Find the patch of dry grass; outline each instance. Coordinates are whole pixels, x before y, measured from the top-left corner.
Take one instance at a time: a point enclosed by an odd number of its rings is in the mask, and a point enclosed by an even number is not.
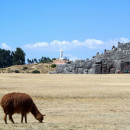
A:
[[[38,64],[34,63],[36,64],[32,64],[20,65],[15,65],[5,68],[0,68],[0,73],[16,73],[16,71],[20,73],[33,73],[31,72],[37,70],[40,71],[40,73],[44,74],[48,74],[47,73],[55,70],[56,69],[51,67],[52,63],[40,63]]]
[[[35,129],[56,130],[60,130],[64,129],[73,130],[99,129],[104,130],[108,130],[112,129],[113,130],[117,129],[118,130],[123,129],[130,130],[130,75],[70,75],[51,75],[37,74],[35,75],[31,74],[0,74],[0,98],[5,94],[11,92],[24,92],[30,94],[34,100],[37,105],[39,109],[42,113],[47,115],[45,119],[43,124],[39,124],[30,113],[28,116],[28,124],[20,124],[20,115],[13,115],[14,119],[17,124],[13,124],[8,121],[10,123],[7,125],[5,125],[3,119],[3,112],[0,107],[0,129]]]

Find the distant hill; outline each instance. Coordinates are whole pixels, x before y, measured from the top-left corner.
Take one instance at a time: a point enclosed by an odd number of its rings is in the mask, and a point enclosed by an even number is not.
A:
[[[20,65],[16,65],[5,68],[0,68],[0,72],[3,73],[32,73],[34,71],[45,74],[51,71],[56,71],[54,70],[56,69],[51,67],[52,63],[40,63],[38,64],[32,64]]]

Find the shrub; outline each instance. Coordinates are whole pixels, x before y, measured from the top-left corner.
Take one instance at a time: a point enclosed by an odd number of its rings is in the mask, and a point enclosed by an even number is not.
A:
[[[51,67],[54,68],[56,67],[56,64],[52,64]]]
[[[35,71],[32,71],[32,73],[39,73],[41,72],[37,70],[33,70]]]
[[[18,70],[13,71],[16,73],[20,73],[20,71]]]
[[[23,67],[23,70],[27,70],[29,68],[27,67]]]

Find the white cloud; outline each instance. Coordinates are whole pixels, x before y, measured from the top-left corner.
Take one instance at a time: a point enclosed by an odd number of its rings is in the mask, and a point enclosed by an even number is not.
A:
[[[60,50],[58,49],[63,48],[65,50],[69,50],[79,47],[87,47],[91,49],[96,48],[99,46],[101,46],[105,43],[103,41],[94,39],[87,39],[84,41],[80,41],[76,40],[70,41],[63,41],[55,40],[49,43],[45,42],[40,42],[32,44],[28,44],[24,45],[24,48],[30,49],[35,48],[42,48],[44,49],[45,47],[52,50]]]
[[[66,55],[66,54],[63,56],[69,58],[70,61],[74,61],[80,59],[80,58],[70,55]]]
[[[106,41],[95,39],[87,39],[84,41],[75,40],[69,41],[67,41],[63,40],[65,41],[53,40],[54,41],[47,43],[49,42],[39,42],[32,44],[28,44],[24,45],[24,48],[29,49],[41,49],[53,52],[56,52],[60,50],[61,47],[64,51],[71,50],[81,47],[80,48],[86,47],[87,50],[87,48],[92,49],[111,49],[113,45],[116,46],[117,46],[118,42],[118,41],[122,43],[126,43],[130,41],[128,38],[121,37],[121,38],[114,39],[110,39]]]
[[[23,47],[28,48],[32,48],[30,49],[35,48],[43,48],[48,46],[48,43],[46,42],[36,42],[38,43],[31,44],[27,44]]]
[[[107,50],[111,49],[113,45],[117,47],[118,46],[118,42],[125,43],[126,43],[130,42],[130,39],[122,37],[121,38],[111,39],[110,39],[106,41],[104,41],[104,43],[102,47],[100,48],[103,49],[107,49]]]
[[[103,45],[105,43],[103,41],[94,39],[87,39],[84,43],[83,45],[85,45],[89,48],[94,49],[92,48],[97,48],[99,46]]]
[[[124,43],[126,43],[130,42],[130,39],[122,37],[122,38],[119,39],[119,42]]]
[[[101,46],[105,43],[103,41],[95,39],[87,39],[84,41],[73,40],[71,43],[73,47],[87,47],[91,49],[98,48],[96,47]]]
[[[35,49],[39,50],[40,49],[49,51],[54,52],[56,52],[60,50],[61,47],[64,51],[68,50],[72,50],[80,47],[80,48],[84,47],[91,49],[111,49],[113,45],[116,46],[117,46],[118,42],[125,43],[126,43],[130,42],[130,39],[123,37],[120,38],[114,39],[110,39],[106,41],[94,39],[87,39],[84,41],[75,40],[69,41],[67,41],[63,40],[65,41],[53,40],[54,41],[47,43],[49,42],[39,42],[32,44],[27,44],[22,47],[25,49]],[[1,43],[1,47],[2,49],[11,50],[11,47],[9,46],[5,43]]]
[[[10,50],[12,48],[5,43],[1,43],[1,48],[6,50]]]
[[[67,41],[61,41],[55,40],[49,43],[52,45],[66,45],[70,43]]]

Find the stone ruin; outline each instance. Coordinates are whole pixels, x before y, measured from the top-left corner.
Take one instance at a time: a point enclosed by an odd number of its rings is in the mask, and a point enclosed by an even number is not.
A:
[[[118,42],[118,46],[117,49],[114,45],[112,48],[112,50],[107,50],[105,49],[103,54],[101,54],[97,53],[96,56],[93,56],[92,59],[82,60],[77,60],[74,62],[69,62],[65,64],[57,66],[56,71],[52,72],[49,73],[54,74],[88,74],[112,74],[120,72],[121,73],[129,73],[130,71],[130,42],[125,44]]]

